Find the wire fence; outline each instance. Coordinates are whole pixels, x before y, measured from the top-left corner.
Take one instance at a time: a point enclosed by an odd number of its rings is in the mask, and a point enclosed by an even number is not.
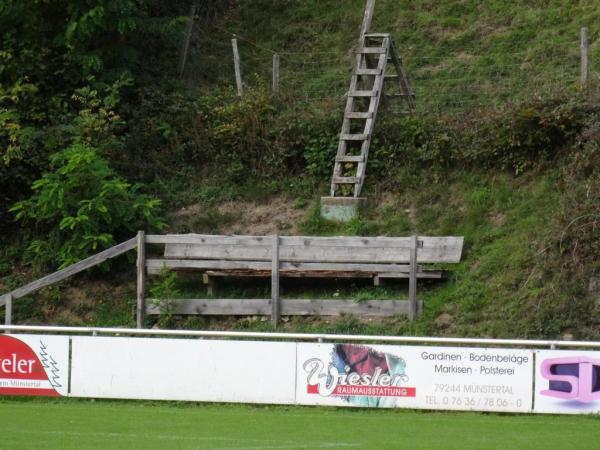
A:
[[[460,52],[451,53],[441,56],[421,56],[413,47],[407,50],[399,49],[411,85],[416,97],[417,111],[443,113],[469,112],[479,109],[502,109],[509,105],[526,101],[551,99],[560,96],[573,96],[581,93],[581,58],[579,42],[575,35],[572,47],[551,49],[543,52],[533,52],[527,46],[505,49],[500,55],[475,48],[462,48]],[[273,54],[279,54],[279,95],[289,106],[300,109],[329,107],[340,108],[345,102],[354,60],[353,48],[358,43],[349,38],[346,52],[301,50],[295,51],[280,51],[275,47],[269,48],[217,27],[195,29],[191,37],[190,52],[184,78],[193,82],[207,79],[225,86],[235,87],[235,78],[231,39],[235,37],[238,42],[242,79],[246,88],[262,84],[270,89],[273,75]],[[600,69],[591,66],[586,95],[593,99],[600,99]],[[390,102],[396,112],[404,110],[404,106],[396,107]]]

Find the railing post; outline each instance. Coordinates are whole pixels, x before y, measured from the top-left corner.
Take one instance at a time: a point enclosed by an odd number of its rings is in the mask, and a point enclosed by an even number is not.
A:
[[[585,96],[588,94],[589,86],[589,50],[588,31],[588,27],[582,27],[580,31],[580,56],[581,60],[580,81],[581,90]]]
[[[279,92],[280,66],[280,59],[279,54],[275,53],[274,55],[273,53],[273,67],[272,72],[273,70],[272,90],[275,95]]]
[[[13,298],[12,294],[7,294],[5,297],[5,325],[9,326],[10,325],[12,324],[12,302]],[[10,333],[7,330],[6,333]]]
[[[417,236],[411,236],[410,253],[409,280],[409,320],[412,321],[416,318],[417,312],[417,299],[416,295],[417,281],[417,260],[418,240]]]
[[[279,281],[279,235],[273,235],[272,256],[272,265],[271,288],[272,323],[275,328],[278,324],[281,312],[280,309],[280,303],[279,292],[280,288]]]
[[[137,236],[137,291],[136,314],[136,324],[137,328],[143,328],[145,312],[145,269],[146,262],[145,253],[145,231],[138,231]]]
[[[242,77],[240,65],[240,59],[237,42],[236,38],[231,39],[232,44],[234,63],[235,77],[236,79],[237,93],[239,97],[242,97],[243,93]]]

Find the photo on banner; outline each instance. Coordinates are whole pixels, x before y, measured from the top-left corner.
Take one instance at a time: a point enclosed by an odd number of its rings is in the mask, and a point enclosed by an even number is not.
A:
[[[298,404],[315,405],[409,408],[514,412],[528,412],[532,411],[533,351],[508,349],[480,348],[431,347],[343,344],[298,344],[298,354],[296,398]]]
[[[594,351],[541,350],[536,352],[535,394],[534,403],[534,411],[542,413],[562,413],[573,414],[600,413],[600,352]]]

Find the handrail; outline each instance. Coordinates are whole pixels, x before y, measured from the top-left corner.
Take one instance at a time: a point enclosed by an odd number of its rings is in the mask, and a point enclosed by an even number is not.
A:
[[[10,296],[13,300],[20,298],[40,289],[63,280],[82,271],[92,267],[112,258],[120,255],[137,247],[139,238],[135,237],[126,241],[85,259],[60,270],[0,296],[0,306],[4,306]]]
[[[542,340],[511,339],[471,338],[402,336],[353,335],[337,334],[281,333],[218,331],[192,330],[175,330],[157,329],[84,327],[42,326],[18,325],[0,325],[0,331],[13,332],[90,334],[95,336],[97,335],[172,336],[239,338],[307,340],[319,342],[328,341],[371,341],[398,343],[454,344],[469,345],[527,346],[532,347],[569,348],[600,348],[600,342],[586,341]]]

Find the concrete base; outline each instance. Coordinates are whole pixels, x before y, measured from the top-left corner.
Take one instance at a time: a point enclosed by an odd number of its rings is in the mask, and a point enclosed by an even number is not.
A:
[[[340,222],[347,222],[353,219],[358,218],[361,210],[364,206],[366,202],[366,198],[362,197],[357,198],[351,197],[321,197],[321,217],[326,218],[324,219]]]

